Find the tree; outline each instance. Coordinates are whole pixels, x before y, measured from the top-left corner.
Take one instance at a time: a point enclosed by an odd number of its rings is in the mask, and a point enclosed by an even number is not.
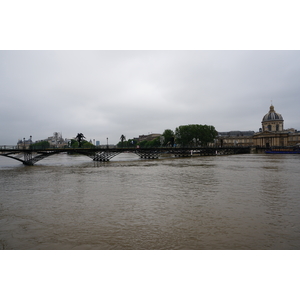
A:
[[[73,139],[71,139],[71,147],[74,148],[78,148],[79,146],[79,144],[77,140]]]
[[[182,146],[186,146],[191,144],[194,136],[193,137],[192,126],[190,125],[181,125],[175,129],[175,135],[176,143],[181,145]]]
[[[216,138],[217,138],[218,134],[214,126],[208,125],[200,125],[202,126],[200,134],[200,138],[202,145],[206,145],[205,146],[209,143],[213,143]]]
[[[164,139],[163,140],[163,146],[165,146],[169,145],[173,147],[174,143],[174,132],[170,129],[166,129],[162,135]]]
[[[47,141],[40,141],[42,142],[37,142],[30,145],[30,149],[38,150],[50,148],[50,143]]]
[[[82,133],[78,133],[75,139],[77,140],[79,148],[81,147],[83,142],[85,138],[85,137]]]
[[[160,145],[160,137],[158,137],[154,139],[150,141],[149,140],[146,144],[146,147],[160,147],[161,143]]]
[[[130,148],[134,147],[136,145],[136,141],[132,139],[128,139],[126,142],[126,140],[122,142],[121,140],[117,145],[118,148],[124,148],[122,147]]]
[[[218,134],[214,126],[207,125],[203,125],[194,124],[190,125],[183,125],[176,128],[175,132],[175,136],[176,142],[182,146],[205,146],[209,143],[213,143]]]
[[[96,148],[94,147],[96,146],[91,143],[85,140],[82,141],[79,147],[79,142],[77,140],[73,139],[71,141],[71,147],[73,148],[77,148],[81,147],[86,148]]]
[[[138,143],[138,145],[142,148],[147,148],[160,147],[160,137],[156,137],[158,138],[155,138],[150,141],[145,140]]]
[[[123,144],[126,139],[124,135],[122,134],[120,138],[121,142],[121,145],[123,149]]]
[[[137,142],[137,141],[133,139],[129,139],[127,142],[127,147],[135,147],[135,146]]]

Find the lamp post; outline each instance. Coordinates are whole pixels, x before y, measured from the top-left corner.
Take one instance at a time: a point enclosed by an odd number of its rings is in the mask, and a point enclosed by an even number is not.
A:
[[[108,136],[107,138],[107,150],[108,148]]]
[[[25,138],[23,138],[23,147],[25,150]]]

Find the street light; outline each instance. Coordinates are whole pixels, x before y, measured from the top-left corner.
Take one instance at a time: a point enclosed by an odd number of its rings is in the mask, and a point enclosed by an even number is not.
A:
[[[108,136],[107,138],[107,150],[108,148]]]

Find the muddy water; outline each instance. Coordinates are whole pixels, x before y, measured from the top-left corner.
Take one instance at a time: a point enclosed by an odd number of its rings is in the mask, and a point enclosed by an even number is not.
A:
[[[299,197],[300,155],[244,155],[142,160],[132,154],[123,154],[106,163],[94,162],[86,157],[61,154],[41,161],[32,168],[0,156],[0,249],[300,249],[300,204]]]

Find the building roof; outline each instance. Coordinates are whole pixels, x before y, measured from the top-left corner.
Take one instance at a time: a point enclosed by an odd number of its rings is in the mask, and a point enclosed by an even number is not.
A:
[[[234,137],[243,136],[250,136],[254,135],[255,132],[253,131],[230,131],[228,132],[218,132],[218,135],[221,136],[230,136]]]
[[[270,121],[275,120],[282,120],[283,122],[283,119],[281,115],[282,114],[276,113],[276,112],[273,105],[270,106],[270,111],[263,117],[262,122]]]

